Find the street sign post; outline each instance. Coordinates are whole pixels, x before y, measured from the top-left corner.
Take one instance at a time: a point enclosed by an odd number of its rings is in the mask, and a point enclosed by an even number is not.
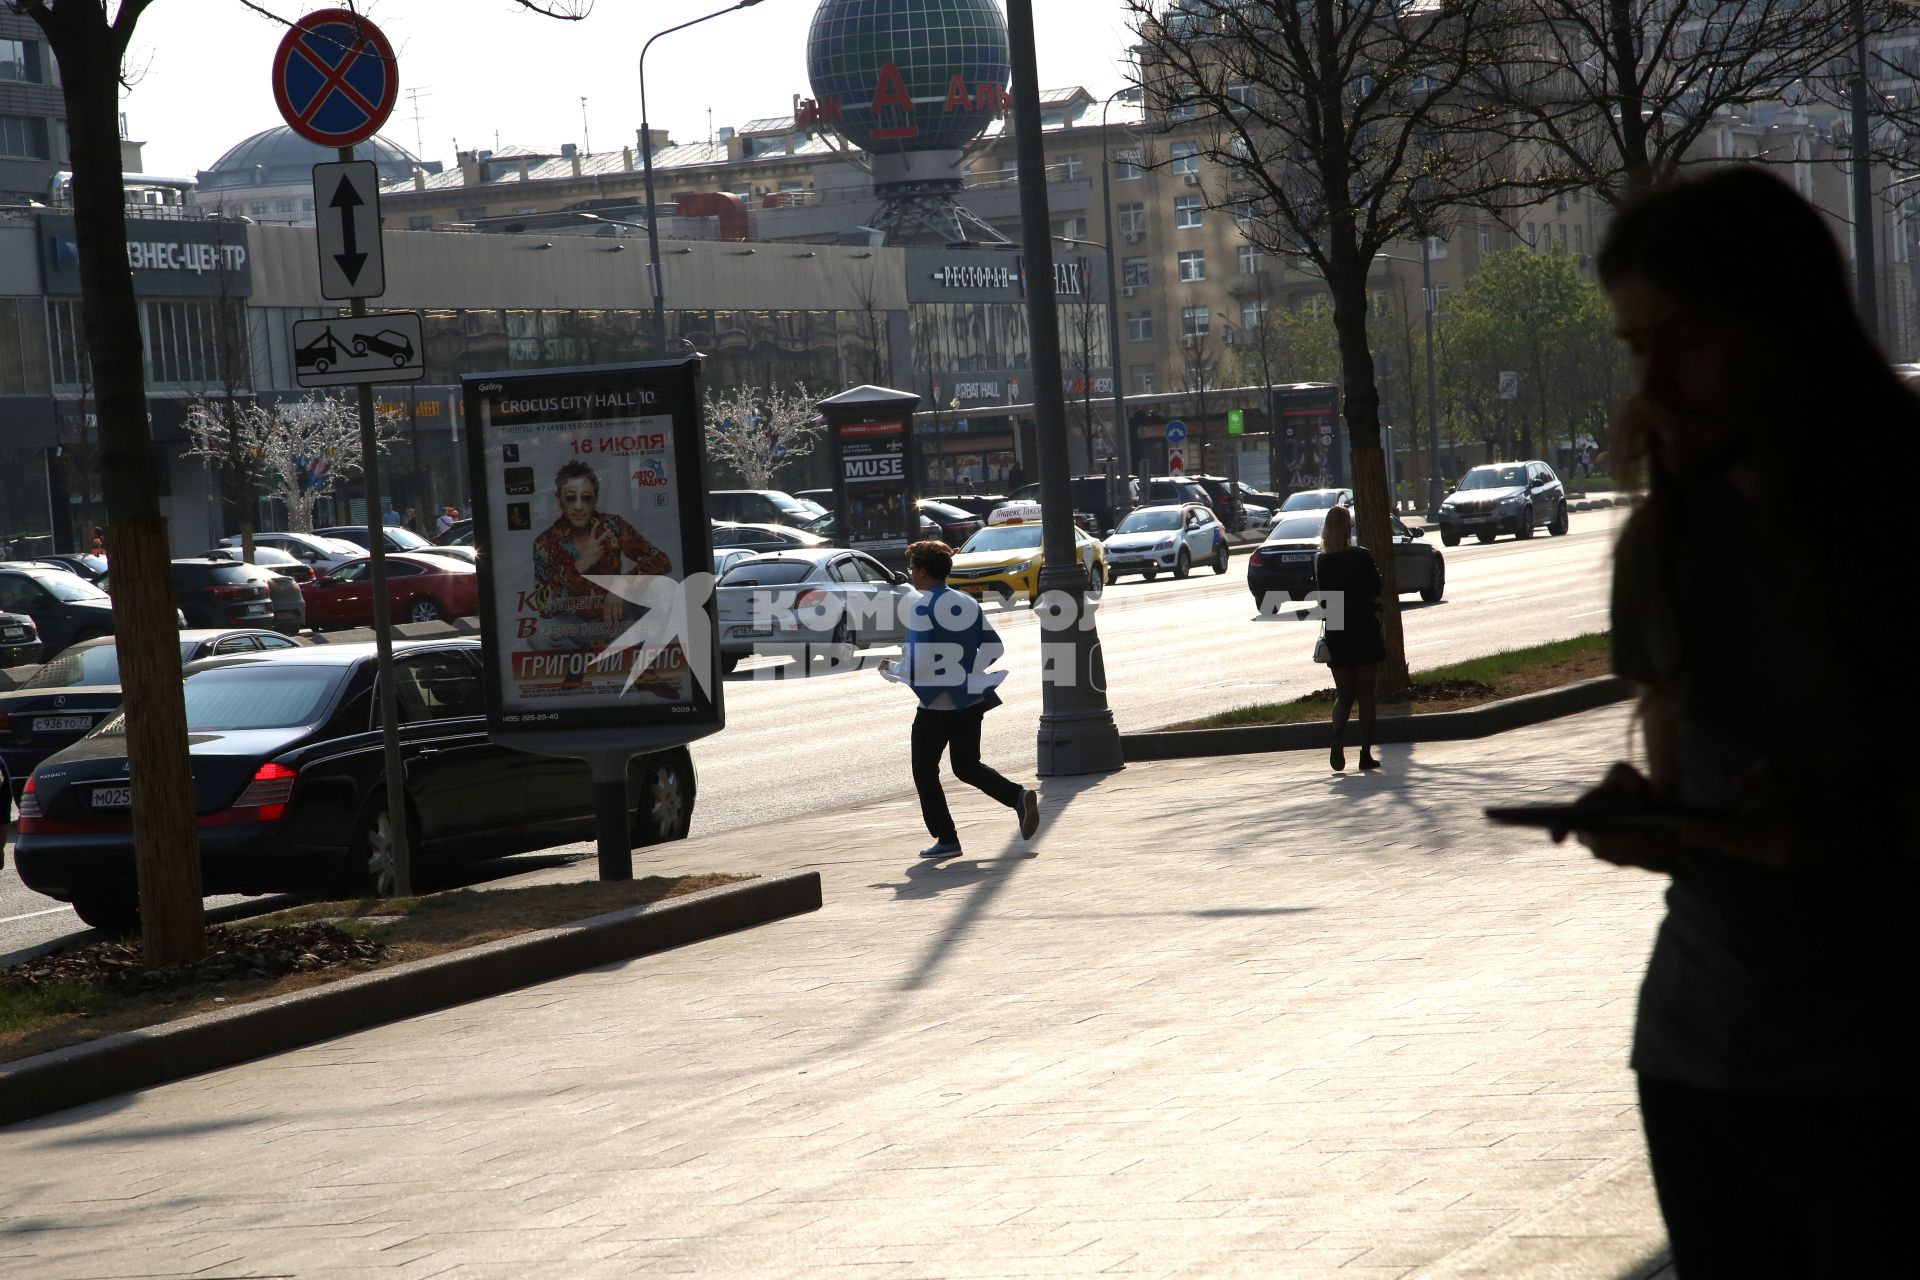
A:
[[[400,755],[385,550],[372,376],[377,365],[380,380],[416,381],[423,373],[419,316],[381,317],[377,326],[324,336],[326,321],[302,342],[300,324],[295,326],[295,347],[319,342],[326,356],[309,356],[304,378],[297,362],[296,381],[307,386],[358,383],[364,495],[382,743],[385,806],[389,823],[391,890],[402,896],[413,891],[405,776]],[[275,98],[284,119],[297,134],[319,145],[336,147],[342,166],[354,163],[353,145],[374,135],[388,117],[398,96],[397,63],[390,43],[374,24],[347,9],[327,9],[308,14],[292,23],[276,52],[271,71]],[[380,257],[377,209],[368,233],[356,221],[351,246],[342,227],[340,256],[351,263],[368,244],[376,262]],[[383,265],[377,291],[342,294],[351,300],[351,325],[366,319],[364,298],[384,291]],[[365,272],[363,263],[349,276],[349,286]]]
[[[1228,434],[1232,436],[1242,435],[1244,431],[1244,410],[1234,409],[1227,413],[1227,424]]]
[[[350,147],[373,136],[389,117],[398,95],[397,65],[392,47],[380,30],[364,17],[343,9],[326,9],[295,19],[274,55],[272,80],[276,101],[289,126],[306,139],[323,146]]]
[[[489,734],[514,749],[586,759],[592,772],[601,880],[632,879],[632,843],[627,801],[628,764],[635,753],[688,744],[723,727],[703,462],[698,358],[463,377],[480,583],[483,654]]]
[[[424,341],[421,315],[416,311],[296,321],[292,330],[297,385],[309,387],[418,381],[424,376]]]
[[[1169,445],[1167,452],[1167,473],[1171,476],[1179,476],[1184,475],[1184,452],[1180,447]]]
[[[1187,430],[1183,421],[1178,419],[1172,419],[1165,425],[1165,438],[1168,446],[1181,446],[1187,438]]]
[[[342,163],[322,163],[313,167],[314,206],[316,213],[321,293],[327,299],[374,298],[384,294],[384,259],[380,229],[378,168],[371,160]]]
[[[1498,398],[1505,400],[1517,400],[1518,384],[1518,378],[1517,371],[1499,371],[1498,376]]]

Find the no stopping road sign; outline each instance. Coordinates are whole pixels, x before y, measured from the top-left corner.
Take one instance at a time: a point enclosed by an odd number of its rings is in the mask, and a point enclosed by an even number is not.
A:
[[[295,21],[277,49],[273,64],[273,84],[276,101],[285,120],[298,134],[322,146],[349,147],[374,135],[386,121],[398,96],[397,66],[392,48],[382,32],[365,18],[343,9],[326,9],[309,14]]]

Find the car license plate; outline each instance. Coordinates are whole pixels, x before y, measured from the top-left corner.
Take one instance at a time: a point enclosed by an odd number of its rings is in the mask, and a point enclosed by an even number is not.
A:
[[[32,718],[32,727],[35,732],[56,732],[85,731],[91,727],[92,721],[90,716],[44,716]]]
[[[1279,559],[1284,563],[1304,563],[1312,560],[1314,553],[1308,552],[1304,553],[1284,554]]]
[[[774,628],[770,622],[766,624],[751,624],[732,627],[732,632],[735,636],[756,637],[769,636],[773,634]]]
[[[270,615],[270,606],[265,604],[256,604],[248,607],[244,610],[242,616],[247,617],[261,617]]]
[[[97,786],[92,789],[90,800],[92,810],[123,810],[131,807],[132,795],[130,783],[129,785]]]
[[[24,628],[8,627],[0,631],[0,635],[9,640],[23,640],[28,635]]]

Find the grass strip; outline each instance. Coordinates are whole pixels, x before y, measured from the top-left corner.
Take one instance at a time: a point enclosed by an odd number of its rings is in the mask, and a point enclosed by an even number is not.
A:
[[[1382,714],[1416,714],[1463,709],[1609,673],[1607,633],[1596,633],[1510,650],[1414,672],[1412,697],[1383,694],[1378,707]],[[1168,731],[1267,726],[1329,719],[1335,691],[1329,687],[1286,702],[1249,704],[1163,727]]]

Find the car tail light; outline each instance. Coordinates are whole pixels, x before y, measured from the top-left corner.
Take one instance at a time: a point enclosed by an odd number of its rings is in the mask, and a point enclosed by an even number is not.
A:
[[[264,589],[255,584],[245,585],[216,585],[205,588],[205,593],[215,599],[228,600],[249,599],[264,593]]]
[[[228,809],[201,816],[197,824],[202,826],[223,825],[240,822],[276,822],[283,818],[298,775],[296,770],[275,762],[269,762],[260,766],[248,786]]]
[[[31,830],[29,824],[38,820],[43,816],[36,793],[35,780],[31,775],[26,782],[16,810],[16,814],[23,835]]]
[[[806,608],[820,605],[828,599],[827,594],[824,590],[817,588],[810,588],[801,592],[795,599],[795,608]]]
[[[10,717],[5,714],[0,714],[0,733],[10,733],[15,731],[15,727]]]
[[[1249,556],[1249,567],[1261,566],[1265,563],[1263,550],[1257,549]]]

